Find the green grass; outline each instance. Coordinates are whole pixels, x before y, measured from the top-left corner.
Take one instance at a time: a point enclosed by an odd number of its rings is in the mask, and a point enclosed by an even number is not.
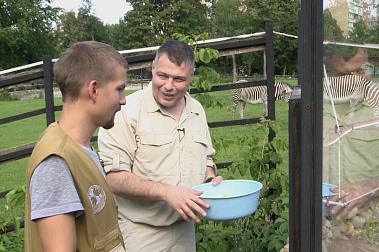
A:
[[[38,137],[46,127],[46,118],[44,114],[20,120],[13,122],[0,125],[0,150],[4,150],[26,144],[37,141]],[[11,189],[17,186],[25,184],[24,176],[27,163],[29,158],[18,159],[20,160],[11,161],[6,163],[0,164],[0,192],[6,190]],[[3,118],[31,111],[43,108],[45,107],[45,103],[44,99],[35,99],[31,100],[15,101],[0,102],[0,118]],[[55,98],[55,105],[62,105],[61,98]],[[61,112],[56,112],[56,118],[58,118]]]

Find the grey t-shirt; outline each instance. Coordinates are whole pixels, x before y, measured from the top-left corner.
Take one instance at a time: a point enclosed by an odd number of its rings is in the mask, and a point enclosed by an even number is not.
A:
[[[51,155],[42,162],[40,164],[35,170],[32,176],[30,184],[31,210],[31,220],[35,220],[41,218],[48,217],[56,215],[69,213],[73,212],[77,218],[79,216],[83,213],[84,209],[76,189],[75,184],[69,169],[64,159],[55,155]],[[94,161],[104,176],[105,174],[100,164],[100,162],[96,152],[84,146],[81,146]]]

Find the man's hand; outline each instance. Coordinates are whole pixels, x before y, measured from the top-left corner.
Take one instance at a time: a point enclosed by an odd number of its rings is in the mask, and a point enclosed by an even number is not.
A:
[[[192,219],[197,223],[201,222],[200,221],[199,217],[195,214],[196,212],[203,216],[206,216],[206,212],[204,211],[202,207],[208,208],[211,206],[199,197],[202,193],[201,191],[197,191],[187,187],[177,186],[166,186],[166,201],[173,209],[177,211],[184,220],[188,222]]]
[[[202,216],[206,217],[206,213],[202,207],[209,208],[210,206],[207,202],[197,196],[199,196],[202,194],[202,191],[198,191],[187,187],[175,186],[166,186],[166,196],[165,200],[172,208],[178,212],[185,221],[189,221],[192,219],[197,223],[201,222],[199,218],[196,214],[196,212]],[[211,180],[212,185],[216,185],[222,182],[222,176],[218,176]]]
[[[210,181],[214,186],[217,185],[222,182],[223,179],[222,176],[219,176],[215,177]]]
[[[330,192],[338,193],[329,199],[329,203],[325,204],[332,206],[330,214],[336,216],[336,220],[341,220],[348,216],[349,218],[349,213],[353,211],[355,212],[365,204],[371,197],[375,196],[375,191],[379,190],[379,187],[372,189],[372,184],[364,180],[363,182],[345,185],[340,188],[332,188]]]

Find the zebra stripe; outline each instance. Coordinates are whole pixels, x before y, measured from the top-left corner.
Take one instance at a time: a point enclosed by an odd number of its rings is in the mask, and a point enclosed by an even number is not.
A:
[[[354,114],[354,110],[359,103],[363,102],[374,109],[374,117],[379,117],[379,85],[369,80],[359,76],[353,75],[343,75],[345,76],[327,77],[330,85],[331,98],[332,97],[334,104],[350,103],[350,110],[345,114],[349,114],[350,122],[353,118]],[[324,89],[323,96],[325,101],[332,102],[328,92],[328,88],[327,83],[324,77]]]
[[[373,107],[374,111],[373,113],[374,117],[379,117],[379,85],[371,81],[367,86],[363,102],[364,102],[370,106]]]
[[[235,116],[236,107],[239,101],[240,103],[240,117],[244,119],[244,110],[246,103],[255,104],[259,104],[264,103],[264,116],[268,116],[267,105],[267,86],[257,86],[255,87],[251,87],[235,89],[232,90],[232,99],[233,103],[232,110],[232,117],[234,120]],[[275,100],[283,99],[287,102],[289,101],[290,95],[293,89],[288,83],[282,82],[274,82],[275,90]],[[247,82],[247,80],[240,80],[236,82],[238,83]]]

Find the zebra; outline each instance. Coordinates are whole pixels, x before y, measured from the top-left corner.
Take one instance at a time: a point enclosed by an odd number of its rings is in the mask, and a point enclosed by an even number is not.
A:
[[[323,86],[324,86],[323,97],[325,101],[330,103],[332,97],[334,104],[340,104],[349,102],[350,106],[349,111],[345,114],[349,114],[349,119],[351,123],[354,116],[354,112],[357,105],[362,102],[368,105],[374,109],[373,114],[374,117],[379,117],[379,85],[370,80],[360,76],[354,75],[342,75],[344,76],[331,77],[327,77],[330,85],[331,98],[328,91],[328,83],[324,77]]]
[[[232,110],[232,118],[235,119],[235,113],[238,102],[240,102],[240,117],[244,119],[244,110],[246,103],[254,104],[258,104],[263,103],[264,105],[264,116],[268,116],[267,103],[267,86],[256,86],[254,87],[250,87],[235,89],[232,90],[232,99],[233,103]],[[275,100],[279,100],[281,99],[287,102],[289,101],[290,95],[293,89],[291,85],[285,82],[274,82],[275,90]],[[238,83],[247,82],[247,80],[240,80],[236,82]]]

